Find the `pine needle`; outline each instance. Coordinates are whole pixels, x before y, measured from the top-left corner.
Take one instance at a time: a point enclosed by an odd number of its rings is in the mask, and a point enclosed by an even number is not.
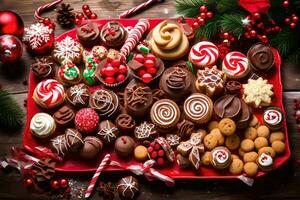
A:
[[[272,46],[276,47],[279,51],[279,52],[282,56],[286,56],[291,52],[295,50],[299,44],[300,40],[296,33],[292,31],[288,28],[286,28],[279,33],[274,36],[276,37],[271,38],[270,42]]]
[[[1,127],[14,128],[15,128],[21,125],[24,117],[24,113],[14,98],[12,98],[10,94],[5,90],[0,90],[0,121]]]
[[[238,6],[238,1],[234,0],[233,1],[231,0],[218,0],[216,4],[217,12],[223,13],[226,12],[232,12],[238,9],[240,9],[239,4]]]
[[[175,0],[176,11],[180,14],[181,14],[187,17],[194,17],[198,15],[199,13],[199,6],[201,5],[202,1],[200,0]]]
[[[235,36],[239,39],[245,31],[245,28],[242,22],[243,16],[239,14],[224,14],[221,19],[221,26],[224,30],[225,32],[229,32]]]

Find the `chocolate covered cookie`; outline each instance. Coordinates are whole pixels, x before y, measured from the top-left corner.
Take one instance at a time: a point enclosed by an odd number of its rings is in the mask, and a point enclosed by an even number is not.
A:
[[[40,79],[44,79],[49,78],[52,76],[53,76],[56,66],[56,64],[52,57],[50,56],[44,56],[46,57],[37,58],[35,59],[35,63],[31,64],[31,70],[36,78]]]
[[[100,32],[98,28],[98,25],[94,23],[87,23],[82,25],[78,28],[77,29],[77,37],[82,45],[89,47],[94,46],[100,43]]]
[[[114,21],[109,21],[111,22],[107,22],[102,28],[100,34],[101,39],[104,44],[110,47],[118,47],[122,45],[125,41],[127,37],[127,32],[124,28],[123,25],[118,22]]]
[[[96,137],[92,136],[87,136],[86,138],[85,136],[83,143],[84,141],[83,147],[79,149],[79,155],[84,159],[92,159],[96,158],[98,154],[99,154],[103,147],[103,142],[102,144],[101,140]]]
[[[54,113],[53,117],[56,123],[57,124],[61,126],[72,126],[70,125],[74,124],[75,112],[68,106],[64,106]]]
[[[80,84],[72,86],[66,91],[66,95],[67,99],[74,107],[78,108],[82,107],[87,106],[87,105],[89,101],[90,92],[89,92],[88,88],[85,84],[81,83]]]

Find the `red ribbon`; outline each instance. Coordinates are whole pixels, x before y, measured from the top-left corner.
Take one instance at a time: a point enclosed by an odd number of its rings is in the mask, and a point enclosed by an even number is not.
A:
[[[124,167],[119,163],[116,161],[112,161],[110,162],[110,166],[116,166],[123,169],[128,170],[137,175],[144,175],[147,179],[147,180],[151,181],[155,180],[159,180],[163,181],[166,185],[170,187],[175,185],[175,180],[168,176],[162,174],[153,168],[152,167],[155,163],[155,161],[153,160],[149,160],[144,163],[145,164],[139,165],[132,165],[125,167]]]
[[[271,7],[270,2],[269,0],[239,0],[239,5],[246,10],[252,14],[254,13],[267,14],[270,7]]]

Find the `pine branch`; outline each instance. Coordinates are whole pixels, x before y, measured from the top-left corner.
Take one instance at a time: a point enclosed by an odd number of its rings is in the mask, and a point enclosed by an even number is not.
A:
[[[0,90],[0,124],[8,128],[14,128],[19,126],[22,124],[22,120],[24,116],[24,113],[14,98],[10,97],[12,96],[8,92],[4,90]]]
[[[220,29],[220,21],[218,17],[216,16],[212,19],[207,21],[205,25],[197,29],[196,28],[195,37],[197,38],[206,37],[206,38],[211,40],[217,33]]]
[[[199,7],[202,5],[207,5],[209,9],[213,7],[211,6],[214,5],[215,1],[216,0],[175,0],[175,5],[177,13],[183,15],[187,17],[197,17],[199,14]]]
[[[240,9],[239,4],[238,6],[238,1],[234,0],[218,0],[217,2],[216,9],[217,7],[217,12],[223,13],[226,12],[232,12],[238,9]]]
[[[277,34],[272,38],[270,40],[270,44],[278,49],[280,54],[283,56],[286,56],[291,52],[296,50],[300,43],[299,37],[297,36],[297,32],[288,28],[286,28]]]
[[[239,14],[224,14],[221,19],[220,26],[221,24],[222,29],[226,32],[228,32],[232,34],[238,38],[239,39],[245,31],[245,28],[242,22],[243,17],[244,19],[243,15]]]

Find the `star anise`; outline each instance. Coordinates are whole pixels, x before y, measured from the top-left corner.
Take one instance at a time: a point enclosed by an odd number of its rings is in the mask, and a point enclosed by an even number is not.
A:
[[[106,183],[102,182],[99,183],[98,191],[99,195],[103,197],[103,199],[107,200],[111,200],[114,199],[114,188],[111,182]]]

